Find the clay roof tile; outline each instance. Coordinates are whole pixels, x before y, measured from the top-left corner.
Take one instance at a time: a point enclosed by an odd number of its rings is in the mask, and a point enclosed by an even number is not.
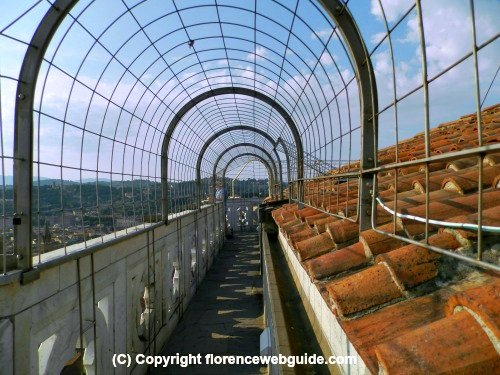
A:
[[[310,226],[314,226],[315,222],[321,219],[323,219],[329,217],[329,215],[325,213],[320,213],[318,214],[309,216],[305,218],[305,222]]]
[[[496,340],[500,340],[500,289],[498,281],[491,284],[469,289],[460,293],[453,295],[449,300],[446,306],[446,311],[447,315],[452,315],[461,309],[465,308],[477,315],[481,322],[483,324],[490,330]]]
[[[295,211],[295,215],[296,217],[302,219],[303,221],[306,217],[318,214],[322,212],[314,208],[308,207],[306,207]]]
[[[308,226],[308,225],[304,223],[298,221],[294,221],[284,226],[282,226],[283,233],[284,232],[288,238],[293,233],[299,232],[309,227]],[[296,223],[295,225],[291,223]]]
[[[446,166],[447,169],[451,169],[455,171],[459,171],[465,168],[470,168],[468,167],[476,166],[478,161],[477,157],[468,157],[470,158],[465,158],[456,160],[449,162]]]
[[[463,194],[477,190],[479,187],[479,172],[478,168],[473,170],[464,172],[460,171],[456,172],[457,174],[443,179],[441,183],[441,188],[448,190],[455,190]],[[500,174],[500,165],[496,166],[491,166],[483,167],[482,182],[482,187],[485,188],[491,186],[496,176]]]
[[[372,229],[361,232],[359,236],[359,240],[363,246],[367,255],[371,257],[387,252],[405,245],[405,242],[378,232]],[[393,227],[393,223],[388,223],[377,228],[378,230],[383,231],[387,233],[392,233]],[[398,226],[396,234],[404,237],[404,232]]]
[[[357,239],[359,232],[359,223],[353,222],[349,220],[342,220],[326,224],[326,232],[331,238],[334,243],[338,245],[339,244]]]
[[[328,235],[324,234],[320,234],[296,243],[296,248],[300,262],[312,258],[330,251],[334,250],[335,246],[331,239]]]
[[[493,374],[500,368],[500,357],[479,324],[468,312],[463,311],[454,315],[419,328],[405,335],[397,337],[378,346],[375,350],[380,366],[380,371],[387,373],[400,373],[403,368],[405,373],[412,374],[422,373]]]
[[[424,282],[432,279],[437,276],[438,270],[438,264],[439,254],[416,245],[411,244],[378,256],[375,263],[386,262],[393,271],[400,282],[407,290]],[[429,243],[434,246],[442,248],[454,250],[460,246],[460,245],[451,234],[437,234],[429,238]]]
[[[298,242],[300,242],[308,239],[318,234],[317,233],[314,229],[313,229],[308,227],[300,231],[298,231],[289,235],[289,240],[292,246],[292,247],[296,248]]]
[[[389,269],[385,263],[380,263],[357,273],[332,282],[326,285],[334,312],[341,317],[368,309],[375,306],[380,305],[404,296],[402,290],[396,283]]]
[[[339,250],[328,253],[307,261],[305,265],[311,277],[318,280],[327,277],[335,275],[345,271],[350,270],[365,264],[368,262],[364,249],[360,242],[359,242]]]
[[[342,219],[332,216],[328,216],[330,217],[325,217],[327,218],[317,220],[314,225],[315,230],[319,233],[324,233],[326,230],[326,225],[327,223],[331,223]]]
[[[483,162],[486,165],[493,165],[500,164],[500,154],[496,153],[497,154],[489,154],[484,157]]]

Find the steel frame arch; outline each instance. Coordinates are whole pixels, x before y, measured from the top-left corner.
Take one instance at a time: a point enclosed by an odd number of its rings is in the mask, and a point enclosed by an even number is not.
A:
[[[51,6],[40,22],[29,44],[21,67],[17,89],[14,122],[14,251],[17,257],[18,268],[28,270],[32,268],[31,246],[32,242],[32,188],[33,166],[33,108],[36,83],[45,52],[60,24],[78,0],[56,0]],[[377,166],[376,154],[377,146],[377,118],[378,108],[376,84],[371,60],[362,36],[347,6],[340,0],[318,0],[336,24],[354,61],[353,65],[358,84],[361,120],[361,176],[359,198],[359,212],[358,219],[362,230],[370,227],[371,194],[374,174],[373,168]],[[280,113],[291,128],[297,148],[297,165],[298,197],[300,203],[303,192],[303,148],[300,134],[289,114],[275,101],[266,95],[251,89],[231,86],[214,89],[201,94],[194,98],[177,113],[170,125],[177,124],[183,117],[182,109],[188,110],[200,102],[213,96],[227,94],[238,94],[252,96],[269,104]],[[174,129],[169,126],[163,142],[162,153],[162,208],[168,208],[168,188],[166,183],[168,156],[168,146]],[[167,216],[167,211],[163,209],[163,215]]]
[[[304,175],[304,151],[300,133],[293,119],[283,107],[276,101],[270,97],[258,91],[249,88],[228,86],[214,89],[204,92],[193,98],[187,103],[175,114],[173,119],[168,126],[164,137],[161,154],[162,190],[162,212],[163,220],[167,223],[168,215],[168,185],[167,181],[168,175],[168,153],[172,136],[177,126],[182,120],[182,119],[190,110],[203,101],[213,97],[230,94],[249,96],[259,100],[269,105],[280,114],[287,124],[293,136],[296,148],[297,160],[297,179],[302,182]],[[302,196],[302,189],[299,189],[299,196]],[[284,143],[282,148],[286,149]],[[197,168],[197,175],[199,171]]]
[[[228,152],[233,149],[239,147],[251,147],[259,150],[265,154],[269,159],[273,166],[274,176],[273,186],[278,183],[278,178],[280,183],[280,191],[282,194],[282,168],[280,167],[277,169],[276,164],[271,156],[263,147],[249,143],[239,143],[231,146],[225,149],[218,157],[215,163],[213,169],[213,191],[215,197],[216,178],[217,172],[217,168],[220,161],[226,152]],[[280,166],[280,160],[278,158],[278,166]],[[280,170],[279,175],[278,173],[278,169]],[[271,180],[270,183],[271,186]]]
[[[270,183],[269,184],[269,195],[272,195],[271,188],[273,181],[272,170],[269,164],[265,159],[258,155],[254,153],[248,152],[250,153],[244,153],[236,156],[229,160],[225,167],[224,168],[222,176],[224,182],[227,169],[232,162],[239,158],[245,157],[248,156],[252,156],[259,159],[264,165],[268,171],[269,179]]]
[[[37,79],[45,53],[56,31],[74,5],[79,0],[56,0],[49,9],[38,26],[27,48],[20,71],[16,95],[14,122],[14,164],[13,168],[14,188],[14,251],[16,255],[18,268],[29,271],[33,266],[33,261],[31,253],[32,239],[32,197],[34,130],[33,119],[34,99]],[[22,281],[28,276],[24,273]]]
[[[220,136],[226,133],[233,131],[241,130],[250,131],[258,134],[262,136],[268,140],[273,146],[273,151],[275,154],[278,162],[279,168],[279,174],[281,177],[281,182],[283,181],[282,174],[282,166],[280,157],[276,150],[276,148],[280,143],[284,150],[286,160],[287,164],[287,169],[288,181],[290,181],[290,159],[287,147],[283,142],[281,138],[275,141],[269,134],[260,129],[249,126],[243,125],[239,125],[222,129],[212,135],[204,144],[198,156],[196,167],[196,171],[197,175],[196,180],[197,186],[201,179],[201,164],[205,153],[208,148],[212,142]]]
[[[352,58],[358,86],[360,106],[361,130],[360,161],[360,175],[358,209],[358,219],[360,232],[364,230],[372,228],[371,219],[373,183],[375,175],[373,171],[365,172],[377,166],[378,132],[378,101],[376,80],[370,56],[362,35],[355,21],[346,4],[339,0],[317,0],[323,7],[334,21],[343,38]]]

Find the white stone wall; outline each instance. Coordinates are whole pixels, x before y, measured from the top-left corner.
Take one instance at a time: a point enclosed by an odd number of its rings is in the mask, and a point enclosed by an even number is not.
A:
[[[230,198],[227,200],[226,211],[226,216],[229,228],[230,226],[234,231],[247,230],[254,230],[258,224],[258,205],[264,201],[259,198]]]
[[[113,368],[111,358],[114,353],[154,353],[159,351],[170,336],[178,321],[222,246],[224,237],[224,213],[221,205],[209,207],[172,219],[167,226],[153,226],[148,230],[126,236],[94,251],[81,249],[83,256],[78,256],[78,249],[70,252],[75,257],[64,262],[64,254],[53,266],[42,268],[39,279],[25,285],[16,282],[0,286],[0,374],[58,374],[80,347],[84,348],[83,362],[88,374],[144,374],[147,368],[131,367]],[[49,254],[52,262],[57,254]]]
[[[325,340],[332,355],[339,356],[357,356],[357,365],[338,365],[339,369],[345,374],[359,375],[364,374],[369,374],[370,372],[341,327],[336,318],[322,297],[316,286],[312,283],[309,276],[300,263],[296,255],[281,232],[279,233],[279,241],[283,250],[294,281],[302,299],[316,335],[321,334],[320,341]]]

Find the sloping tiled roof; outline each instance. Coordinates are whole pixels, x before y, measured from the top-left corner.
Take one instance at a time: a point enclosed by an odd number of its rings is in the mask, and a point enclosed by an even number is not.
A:
[[[337,183],[330,179],[309,181],[305,188],[305,203],[327,212],[343,215],[344,219],[332,216],[311,207],[299,209],[296,204],[286,204],[272,212],[273,217],[306,271],[370,370],[375,373],[379,371],[413,373],[493,373],[500,368],[500,281],[497,274],[464,265],[451,258],[370,230],[358,233],[358,224],[352,221],[356,215],[358,181]],[[457,161],[430,163],[429,194],[429,218],[464,223],[477,223],[478,157],[468,157]],[[394,185],[394,172],[379,174],[378,185],[379,195],[388,207],[395,208],[394,194],[397,189],[397,211],[425,218],[425,171],[413,166],[398,170],[397,186]],[[434,154],[477,147],[477,131],[476,114],[471,114],[431,130],[431,149]],[[500,226],[500,154],[489,154],[483,160],[483,225]],[[438,247],[471,255],[475,252],[476,232],[438,227],[429,224],[429,243]],[[396,220],[382,208],[377,207],[377,228],[421,241],[425,231],[425,224],[407,219]],[[497,143],[500,138],[500,104],[482,111],[484,143]],[[421,134],[398,144],[399,162],[424,157],[424,138]],[[484,233],[485,258],[498,264],[498,236]],[[380,164],[394,163],[395,147],[379,151]],[[350,170],[357,167],[358,163],[351,163]]]

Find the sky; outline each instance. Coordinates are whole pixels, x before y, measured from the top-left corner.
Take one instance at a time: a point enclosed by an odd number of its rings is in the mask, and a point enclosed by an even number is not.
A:
[[[318,159],[337,160],[358,159],[360,141],[358,88],[348,52],[340,35],[333,32],[334,24],[317,2],[306,0],[257,1],[215,0],[176,1],[80,0],[62,24],[51,42],[38,78],[35,114],[35,175],[73,180],[92,178],[127,180],[142,176],[156,181],[161,175],[160,156],[164,131],[177,110],[191,98],[208,89],[233,85],[254,88],[277,100],[291,115],[300,130],[306,151]],[[383,13],[378,0],[350,0],[348,4],[370,53],[377,83],[379,110],[386,109],[379,115],[379,147],[385,147],[396,143],[392,58],[384,20],[385,13],[391,34],[396,80],[396,98],[402,98],[422,83],[422,56],[416,10],[409,0],[382,0]],[[431,127],[475,111],[475,82],[473,61],[471,56],[435,80],[437,75],[472,51],[471,17],[468,0],[423,0],[422,5],[429,85]],[[174,133],[170,151],[172,180],[193,179],[198,152],[211,133],[226,126],[249,125],[258,127],[273,137],[293,142],[292,135],[281,117],[267,105],[247,97],[228,95],[205,102],[189,112]],[[0,175],[12,175],[14,101],[18,75],[26,47],[38,23],[50,5],[48,1],[20,1],[0,0],[0,81],[2,131],[1,154],[6,156]],[[486,106],[499,103],[500,94],[497,73],[500,60],[499,40],[495,39],[477,53],[481,101]],[[399,140],[424,130],[423,90],[418,90],[397,104]],[[500,2],[495,0],[476,0],[474,4],[476,27],[476,44],[480,46],[499,35],[500,28],[494,16],[500,13]],[[254,135],[233,132],[214,143],[207,151],[203,167],[204,176],[210,174],[212,161],[231,144],[244,140],[264,145],[265,141]],[[196,40],[193,49],[186,44],[188,39]],[[238,151],[234,150],[227,156],[236,156]]]

